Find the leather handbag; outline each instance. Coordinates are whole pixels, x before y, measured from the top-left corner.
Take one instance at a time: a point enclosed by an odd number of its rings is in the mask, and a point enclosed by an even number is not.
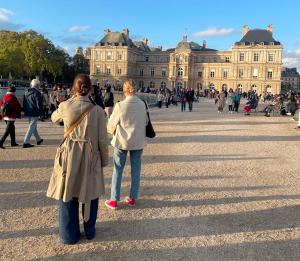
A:
[[[156,135],[156,134],[152,125],[149,113],[149,111],[147,103],[144,101],[146,109],[148,120],[148,124],[146,126],[146,137],[150,138],[154,138]]]

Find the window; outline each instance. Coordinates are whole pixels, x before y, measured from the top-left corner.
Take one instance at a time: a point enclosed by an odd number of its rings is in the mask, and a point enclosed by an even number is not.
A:
[[[228,69],[224,69],[223,74],[223,78],[227,78],[228,76]]]
[[[139,89],[142,89],[144,86],[144,82],[143,81],[139,81]]]
[[[111,60],[112,58],[112,52],[107,52],[107,60]]]
[[[272,79],[273,77],[273,70],[272,69],[268,69],[267,76],[268,79]]]
[[[210,77],[213,78],[215,77],[215,70],[213,68],[210,72]]]
[[[179,67],[177,72],[177,76],[183,76],[183,69],[180,67]]]
[[[273,62],[274,60],[274,54],[272,53],[268,53],[268,60],[269,62]]]
[[[119,67],[117,69],[117,74],[120,75],[122,74],[122,69],[123,68]]]
[[[98,64],[96,67],[96,74],[100,74],[100,66]]]
[[[217,58],[215,56],[213,59],[214,64],[215,63],[217,62]]]
[[[161,88],[166,88],[166,83],[165,82],[161,82]]]
[[[245,54],[244,53],[240,53],[239,58],[240,61],[244,61],[245,57]]]
[[[149,61],[149,57],[147,55],[145,58],[146,63],[147,62]]]
[[[166,75],[166,69],[164,67],[162,70],[162,76],[165,77]]]
[[[238,74],[241,79],[244,75],[244,70],[243,69],[239,69],[239,73]]]
[[[109,75],[111,74],[111,68],[110,67],[106,67],[106,74]]]
[[[100,52],[99,51],[95,51],[95,58],[96,60],[100,60]]]
[[[225,57],[225,62],[228,63],[230,62],[230,57]]]
[[[155,74],[155,68],[151,68],[151,76],[153,77]]]
[[[139,74],[141,76],[143,76],[144,72],[144,70],[142,69],[140,69]]]
[[[118,60],[122,60],[122,52],[118,52],[117,54],[117,58]]]
[[[241,93],[243,92],[243,88],[242,84],[238,84],[237,88],[240,94]]]
[[[201,90],[202,90],[202,84],[198,82],[197,84],[197,88]]]
[[[256,68],[253,69],[253,75],[252,73],[253,78],[258,78],[258,69]]]
[[[254,55],[253,60],[257,62],[258,60],[259,62],[259,53],[254,53]]]
[[[198,77],[201,78],[202,78],[202,71],[198,71]]]
[[[150,88],[155,88],[155,82],[151,81],[150,84]]]

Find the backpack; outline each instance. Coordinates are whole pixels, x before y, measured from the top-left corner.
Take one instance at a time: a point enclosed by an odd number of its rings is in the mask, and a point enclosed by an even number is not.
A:
[[[4,101],[3,105],[1,107],[2,115],[3,117],[8,116],[10,115],[12,111],[11,108],[11,107],[8,102]]]

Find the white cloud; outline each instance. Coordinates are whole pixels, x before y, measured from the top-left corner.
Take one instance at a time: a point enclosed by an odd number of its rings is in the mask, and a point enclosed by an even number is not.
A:
[[[10,16],[14,15],[12,14],[14,13],[10,10],[4,8],[0,8],[0,21],[4,21],[7,22],[9,20]]]
[[[230,35],[234,33],[236,31],[232,28],[226,28],[212,27],[202,31],[201,31],[194,33],[194,37],[216,37]]]
[[[300,67],[300,48],[290,51],[284,52],[283,57],[284,55],[282,62],[284,67],[294,67],[298,68],[299,71]]]
[[[69,33],[73,33],[86,32],[88,29],[89,31],[90,26],[78,26],[74,25],[76,26],[72,26],[67,29],[67,30]]]
[[[10,17],[15,14],[12,11],[4,8],[0,8],[0,30],[7,30],[16,31],[21,29],[25,25],[15,23],[10,21]]]

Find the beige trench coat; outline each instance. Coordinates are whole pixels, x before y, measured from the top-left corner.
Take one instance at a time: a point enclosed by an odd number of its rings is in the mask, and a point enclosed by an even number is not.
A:
[[[104,179],[103,172],[103,167],[108,164],[108,146],[106,122],[105,114],[102,108],[96,105],[82,121],[73,131],[59,149],[62,150],[61,157],[58,164],[54,166],[52,175],[48,189],[47,196],[58,200],[61,199],[66,203],[74,197],[78,198],[79,202],[88,204],[89,206],[90,201],[97,198],[105,193]],[[79,96],[68,100],[60,104],[58,109],[52,114],[51,118],[54,123],[58,123],[62,120],[64,121],[65,131],[80,115],[91,103],[88,97],[81,97]],[[61,190],[61,178],[62,172],[65,172],[65,185]]]

